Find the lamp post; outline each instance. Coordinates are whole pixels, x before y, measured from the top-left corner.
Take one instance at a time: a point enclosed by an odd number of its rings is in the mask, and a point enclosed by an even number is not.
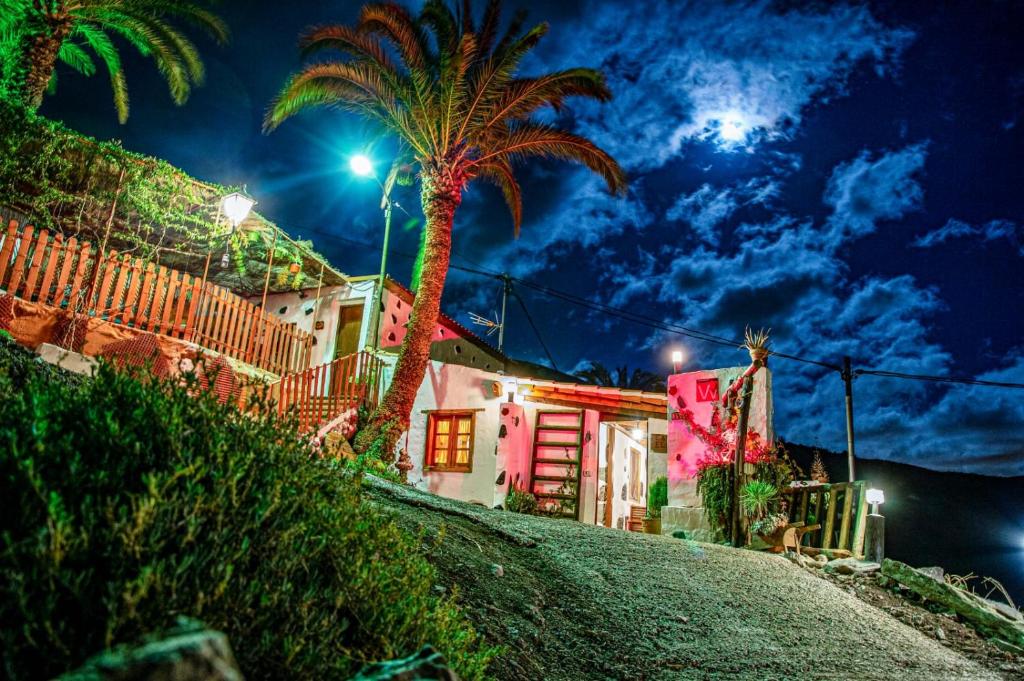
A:
[[[683,360],[683,354],[681,350],[676,350],[672,352],[671,358],[673,367],[673,373],[677,374],[681,372]]]
[[[350,169],[357,175],[365,177],[372,177],[378,184],[382,191],[382,197],[381,206],[384,212],[385,224],[380,267],[377,285],[374,293],[370,329],[372,336],[371,346],[373,350],[379,349],[380,331],[380,318],[383,290],[385,281],[389,239],[392,213],[392,202],[390,197],[391,183],[386,184],[380,181],[369,158],[364,155],[359,154],[351,157],[350,162]]]
[[[241,223],[247,218],[256,201],[246,193],[243,187],[243,192],[234,192],[223,197],[218,206],[218,221],[221,214],[226,217],[231,226],[231,230],[229,231],[224,254],[221,260],[221,268],[226,269],[230,263],[229,241],[230,237]]]
[[[865,561],[881,563],[884,557],[884,517],[879,512],[879,506],[885,501],[884,492],[876,488],[871,488],[865,491],[865,499],[871,506],[871,511],[867,517],[865,532]]]

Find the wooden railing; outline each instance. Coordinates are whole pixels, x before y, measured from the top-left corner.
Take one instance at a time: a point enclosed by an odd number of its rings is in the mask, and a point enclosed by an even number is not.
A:
[[[372,409],[377,405],[381,389],[383,361],[369,353],[362,352],[345,356],[301,372],[285,376],[277,382],[269,386],[271,398],[276,401],[278,412],[282,414],[294,411],[299,419],[301,429],[305,431],[316,429],[336,418],[346,411],[363,405]]]
[[[784,493],[790,500],[789,510],[791,522],[808,525],[821,524],[821,529],[805,534],[804,546],[838,556],[862,557],[867,514],[867,503],[865,497],[866,481],[856,481],[821,485],[813,487],[784,489]]]
[[[312,342],[311,334],[264,311],[255,305],[221,287],[213,285],[198,277],[113,251],[101,254],[95,251],[91,244],[28,226],[22,229],[12,220],[0,243],[0,289],[23,299],[81,313],[110,322],[189,341],[279,375],[302,370],[307,365]]]

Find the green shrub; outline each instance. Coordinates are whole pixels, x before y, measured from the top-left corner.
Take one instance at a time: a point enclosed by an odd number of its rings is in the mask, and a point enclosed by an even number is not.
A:
[[[292,423],[247,416],[169,382],[143,382],[103,365],[92,380],[55,381],[45,369],[15,378],[6,369],[23,364],[0,360],[0,477],[5,510],[0,518],[0,636],[4,652],[3,676],[13,679],[47,678],[73,668],[101,649],[173,625],[178,616],[191,616],[227,633],[247,679],[346,678],[365,662],[410,654],[427,642],[440,649],[463,678],[482,678],[490,656],[452,600],[432,594],[435,573],[411,539],[386,514],[360,497],[359,480],[333,461],[311,460]],[[11,352],[10,343],[0,339],[0,355]]]
[[[649,486],[648,495],[647,513],[649,518],[660,518],[662,514],[662,508],[668,505],[668,482],[666,476],[660,476]]]
[[[511,512],[530,514],[537,512],[538,504],[536,498],[532,493],[525,491],[514,485],[507,495],[505,501],[505,509]]]
[[[763,518],[768,513],[771,503],[778,498],[778,489],[771,483],[761,480],[751,480],[743,485],[740,491],[740,499],[741,507],[748,518],[755,519]]]
[[[698,467],[696,490],[701,497],[707,519],[712,530],[716,537],[721,538],[728,535],[732,500],[732,467],[729,463],[719,465],[707,465]]]

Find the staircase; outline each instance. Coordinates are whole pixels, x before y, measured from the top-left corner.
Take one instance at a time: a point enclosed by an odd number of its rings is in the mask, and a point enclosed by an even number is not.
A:
[[[536,413],[531,475],[531,491],[537,499],[540,510],[554,516],[578,519],[582,452],[583,411],[564,411],[540,411]]]

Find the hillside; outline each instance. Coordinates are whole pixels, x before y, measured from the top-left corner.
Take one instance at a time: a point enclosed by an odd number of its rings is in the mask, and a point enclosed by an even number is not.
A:
[[[727,548],[484,509],[375,480],[370,483],[370,497],[396,513],[401,525],[422,533],[422,540],[446,587],[458,589],[460,602],[489,643],[505,643],[509,650],[494,663],[493,671],[499,679],[710,679],[725,678],[790,679],[1004,679],[997,669],[986,669],[820,577],[799,568],[779,557]]]
[[[915,565],[941,565],[949,572],[961,575],[971,573],[993,577],[1002,582],[1017,603],[1024,603],[1024,528],[1021,509],[1024,496],[1024,477],[997,477],[955,472],[942,472],[890,461],[861,458],[857,462],[857,476],[884,490],[887,498],[881,512],[886,516],[886,552],[890,557]],[[835,453],[822,450],[821,456],[832,480],[845,480],[847,476],[845,453]],[[814,448],[787,443],[787,449],[798,464],[809,471]]]

